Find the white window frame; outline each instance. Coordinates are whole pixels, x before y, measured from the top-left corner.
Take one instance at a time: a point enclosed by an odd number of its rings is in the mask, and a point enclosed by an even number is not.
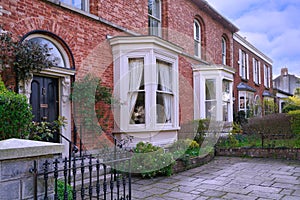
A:
[[[205,79],[205,118],[207,118],[216,119],[217,111],[217,82],[215,78],[209,78]],[[214,98],[210,99],[209,100],[206,94],[212,91],[207,91],[207,81],[212,81],[213,83],[213,88],[210,88],[214,90],[213,92],[214,94]],[[211,107],[209,111],[208,109],[208,103],[211,103]],[[210,95],[211,97],[211,94]],[[211,114],[208,114],[209,113]]]
[[[201,32],[202,34],[201,26],[198,20],[195,19],[194,22],[194,55],[199,58],[201,58],[201,53],[202,55],[201,48],[202,44],[201,43]],[[198,29],[196,28],[199,27]]]
[[[254,83],[259,84],[261,84],[261,72],[260,61],[259,61],[255,58],[253,58],[253,79]]]
[[[246,115],[247,118],[248,112],[248,111],[253,112],[254,100],[254,92],[246,91],[239,91],[238,93],[238,97],[239,107],[238,105],[239,111],[244,111]],[[244,101],[242,104],[241,100],[241,97],[243,97]],[[240,106],[243,105],[243,107]],[[248,103],[246,102],[249,101]],[[250,107],[247,107],[248,106]]]
[[[161,0],[148,0],[148,19],[149,35],[152,35],[161,37],[162,34],[161,29],[162,15],[162,11]],[[155,16],[154,13],[150,13],[150,8],[149,10],[150,5],[150,1],[154,3],[158,4],[158,12],[160,13],[156,14],[159,16]],[[158,27],[153,27],[152,25],[152,21],[158,22],[157,23]]]
[[[165,130],[179,130],[179,111],[178,86],[179,82],[178,73],[178,56],[161,50],[148,49],[146,50],[139,50],[128,53],[122,55],[120,59],[120,63],[122,70],[121,74],[125,74],[125,77],[121,77],[120,84],[119,82],[121,95],[116,99],[120,99],[121,103],[120,116],[120,130],[127,132],[137,132]],[[145,124],[130,124],[130,114],[128,93],[129,91],[129,78],[131,77],[126,77],[129,71],[129,65],[128,60],[131,58],[144,58],[144,63],[145,105]],[[173,96],[172,100],[171,123],[157,123],[156,119],[157,113],[156,106],[157,84],[157,68],[156,64],[158,60],[169,63],[172,68],[172,96]]]
[[[245,80],[249,80],[249,58],[248,54],[244,51],[240,49],[239,50],[239,73],[241,78]]]
[[[270,88],[271,80],[271,74],[270,67],[266,65],[264,65],[264,84],[266,88]]]
[[[84,11],[89,12],[89,0],[80,0],[81,2],[81,6],[79,7],[75,5],[73,1],[75,0],[59,0],[60,2],[73,7]]]
[[[223,36],[222,38],[222,64],[225,65],[227,64],[226,60],[227,56],[227,52],[225,51],[227,51],[227,47],[226,44],[227,46],[227,41]]]

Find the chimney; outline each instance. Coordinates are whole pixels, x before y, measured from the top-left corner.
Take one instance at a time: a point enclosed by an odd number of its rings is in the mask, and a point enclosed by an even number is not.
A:
[[[281,76],[285,76],[288,75],[288,68],[282,68],[281,71]]]

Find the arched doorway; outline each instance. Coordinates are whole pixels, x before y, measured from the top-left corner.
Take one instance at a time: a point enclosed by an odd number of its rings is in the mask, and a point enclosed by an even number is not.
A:
[[[58,119],[58,116],[62,116],[66,118],[67,122],[66,126],[60,132],[63,136],[71,140],[71,104],[70,100],[71,84],[71,78],[75,73],[74,65],[72,67],[72,57],[70,58],[71,53],[63,41],[58,37],[52,37],[48,32],[39,32],[28,33],[24,40],[30,40],[42,45],[46,45],[50,50],[51,56],[55,57],[55,64],[56,66],[49,69],[45,69],[38,73],[33,73],[33,78],[23,83],[19,82],[19,93],[26,94],[28,101],[32,106],[32,111],[34,115],[34,121],[48,121],[50,122]],[[53,142],[59,142],[65,144],[65,155],[68,155],[68,142],[55,134]]]

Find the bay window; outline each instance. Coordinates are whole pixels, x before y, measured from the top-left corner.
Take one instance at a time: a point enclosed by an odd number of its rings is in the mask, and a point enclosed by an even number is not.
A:
[[[254,100],[254,92],[246,91],[239,91],[239,111],[244,111],[245,113],[247,118],[253,116]]]
[[[179,85],[178,68],[178,54],[182,49],[157,37],[150,36],[138,37],[131,37],[121,36],[110,39],[114,60],[114,98],[120,102],[114,109],[115,128],[114,132],[122,138],[127,134],[132,135],[136,140],[133,145],[140,141],[147,141],[157,145],[162,145],[174,142],[177,138],[177,132],[179,128],[179,104],[178,89]]]

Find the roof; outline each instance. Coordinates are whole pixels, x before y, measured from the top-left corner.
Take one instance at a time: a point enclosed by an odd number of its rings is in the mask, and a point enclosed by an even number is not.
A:
[[[190,0],[193,2],[202,10],[208,14],[214,19],[221,23],[224,27],[228,28],[231,32],[235,33],[236,32],[240,30],[232,23],[226,18],[223,16],[215,9],[211,6],[210,6],[206,0]]]
[[[274,95],[268,91],[266,90],[265,90],[262,95],[264,97],[274,97]]]
[[[246,48],[254,54],[258,56],[262,59],[264,60],[271,65],[273,65],[273,60],[267,56],[259,50],[253,45],[243,37],[240,35],[236,33],[234,33],[233,38],[234,40]]]
[[[256,89],[253,88],[245,83],[241,82],[243,83],[240,83],[237,87],[238,90],[241,91],[247,91],[256,92]]]

